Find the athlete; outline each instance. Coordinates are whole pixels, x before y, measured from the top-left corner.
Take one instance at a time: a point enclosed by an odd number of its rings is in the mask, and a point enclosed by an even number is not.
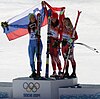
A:
[[[66,67],[66,71],[64,75],[64,77],[70,78],[69,77],[68,69],[69,67],[69,59],[70,61],[71,62],[73,71],[71,75],[69,76],[72,78],[76,78],[76,62],[74,58],[74,41],[78,39],[78,36],[76,31],[74,31],[73,26],[71,20],[67,17],[68,18],[64,18],[63,23],[62,39],[62,53],[64,60],[64,67]],[[75,35],[73,35],[73,32],[75,32]],[[68,56],[68,60],[67,58]]]
[[[53,74],[50,76],[56,76],[57,75],[56,70],[56,65],[58,68],[58,75],[61,75],[62,74],[61,69],[62,71],[61,62],[59,58],[59,51],[60,45],[56,46],[57,47],[54,46],[55,42],[59,41],[59,25],[58,14],[53,12],[52,13],[51,17],[51,21],[50,34],[50,51],[51,61],[53,69]]]
[[[38,39],[39,35],[37,33],[38,29],[37,31],[37,23],[36,16],[34,14],[30,14],[29,19],[30,21],[28,25],[29,39],[29,45],[28,49],[30,61],[31,71],[32,69],[32,75],[31,73],[30,77],[36,77],[36,73],[35,64],[35,53],[37,58],[38,52],[38,45],[37,47]],[[40,57],[41,59],[42,49],[43,47],[41,39],[40,40],[40,50],[39,55],[40,53]],[[40,69],[41,67],[42,62],[40,58]]]

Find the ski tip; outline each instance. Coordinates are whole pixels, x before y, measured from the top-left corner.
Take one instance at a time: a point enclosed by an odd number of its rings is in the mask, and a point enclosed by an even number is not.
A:
[[[94,50],[96,53],[100,53],[99,52],[95,47]]]
[[[81,13],[83,12],[78,10],[79,15]]]
[[[99,51],[96,51],[96,53],[99,53]]]
[[[94,50],[97,50],[95,47]]]

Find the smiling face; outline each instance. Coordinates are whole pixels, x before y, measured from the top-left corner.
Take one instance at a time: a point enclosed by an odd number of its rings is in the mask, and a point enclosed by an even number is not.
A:
[[[68,25],[68,23],[66,19],[63,20],[63,25],[66,26]]]
[[[30,16],[30,22],[33,22],[31,23],[35,22],[36,19],[34,15]]]
[[[66,19],[63,20],[63,25],[69,27],[70,25],[70,21]]]
[[[58,18],[58,14],[53,12],[51,18],[51,20],[54,24],[56,22]]]
[[[55,23],[57,19],[55,18],[51,18],[51,20],[54,24]]]
[[[71,28],[72,30],[73,27],[71,22],[69,18],[65,18],[63,21],[63,26],[68,27],[66,28]]]

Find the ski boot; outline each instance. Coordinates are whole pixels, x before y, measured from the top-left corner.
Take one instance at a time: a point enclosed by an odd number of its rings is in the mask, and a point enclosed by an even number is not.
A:
[[[28,77],[32,78],[36,78],[37,76],[36,72],[34,70],[31,75]]]
[[[63,73],[64,72],[59,71],[58,74],[58,76],[62,77]]]
[[[49,77],[53,77],[57,76],[57,74],[55,70],[52,75]]]
[[[76,73],[72,73],[69,78],[76,78]]]
[[[65,72],[63,77],[65,78],[69,78],[69,73],[67,73]]]

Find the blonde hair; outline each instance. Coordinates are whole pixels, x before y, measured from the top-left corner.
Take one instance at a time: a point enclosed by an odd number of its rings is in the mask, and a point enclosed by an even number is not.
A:
[[[68,25],[72,30],[73,28],[73,26],[71,21],[70,18],[66,17],[68,18],[64,18],[64,21],[65,19],[68,23]]]
[[[32,16],[33,17],[36,19],[35,15],[32,13],[29,14],[29,18],[30,20]]]

